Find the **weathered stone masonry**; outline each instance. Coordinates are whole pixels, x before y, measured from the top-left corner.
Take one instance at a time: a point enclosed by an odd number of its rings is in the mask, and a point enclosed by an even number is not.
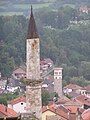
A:
[[[28,32],[26,44],[26,49],[27,49],[26,53],[26,57],[27,71],[27,82],[28,80],[26,87],[26,106],[27,114],[32,114],[36,116],[36,118],[38,118],[40,120],[42,119],[42,108],[41,93],[41,87],[40,72],[40,45],[39,45],[40,43],[39,38],[38,36],[35,22],[32,10],[32,6],[31,9],[31,14],[28,28]]]

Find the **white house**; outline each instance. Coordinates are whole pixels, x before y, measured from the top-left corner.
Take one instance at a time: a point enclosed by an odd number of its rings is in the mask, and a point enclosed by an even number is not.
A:
[[[15,92],[18,88],[21,88],[17,86],[15,87],[11,86],[7,86],[7,91],[11,92]]]
[[[18,113],[26,113],[26,97],[22,96],[20,97],[10,101],[8,105],[8,107],[12,109]]]
[[[4,90],[5,90],[6,85],[7,81],[8,80],[0,80],[0,88]]]

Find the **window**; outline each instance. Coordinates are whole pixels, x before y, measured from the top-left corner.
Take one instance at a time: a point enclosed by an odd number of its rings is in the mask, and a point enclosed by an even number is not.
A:
[[[61,74],[61,72],[58,73]]]
[[[59,79],[62,79],[62,77],[59,77]]]
[[[23,105],[23,103],[20,104]]]
[[[55,72],[55,74],[58,74],[58,72]]]

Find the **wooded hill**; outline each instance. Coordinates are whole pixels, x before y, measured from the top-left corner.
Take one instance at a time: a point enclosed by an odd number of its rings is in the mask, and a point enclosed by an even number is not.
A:
[[[90,82],[90,31],[90,14],[80,14],[74,9],[66,6],[56,11],[52,11],[50,8],[46,8],[40,9],[36,11],[35,16],[39,34],[40,34],[41,44],[41,58],[51,58],[56,66],[59,66],[63,67],[63,81],[64,85],[70,82],[79,84],[83,86],[89,84]],[[12,71],[15,67],[25,63],[25,45],[27,32],[28,24],[28,19],[25,18],[27,17],[21,16],[7,16],[5,17],[1,16],[0,19],[0,70],[3,76],[7,76],[7,77],[11,75]],[[73,23],[72,25],[69,21],[75,21],[77,16],[78,20],[77,18],[77,24]],[[81,23],[79,22],[82,21]]]

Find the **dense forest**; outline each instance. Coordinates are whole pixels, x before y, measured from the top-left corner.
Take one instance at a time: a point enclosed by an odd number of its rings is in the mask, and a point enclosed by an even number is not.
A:
[[[41,43],[41,58],[51,58],[56,66],[60,66],[63,67],[63,79],[64,84],[71,82],[79,84],[83,86],[88,84],[90,79],[90,14],[80,13],[74,8],[67,6],[63,6],[65,7],[62,7],[57,10],[53,10],[49,8],[38,9],[38,10],[34,12],[34,14],[36,21],[39,34]],[[18,16],[14,15],[15,16],[0,16],[0,71],[2,74],[2,76],[6,76],[8,77],[11,75],[12,71],[15,67],[19,66],[25,63],[25,52],[26,48],[25,48],[28,23],[29,19],[22,15]],[[70,21],[77,21],[77,24],[73,23],[70,23]]]

